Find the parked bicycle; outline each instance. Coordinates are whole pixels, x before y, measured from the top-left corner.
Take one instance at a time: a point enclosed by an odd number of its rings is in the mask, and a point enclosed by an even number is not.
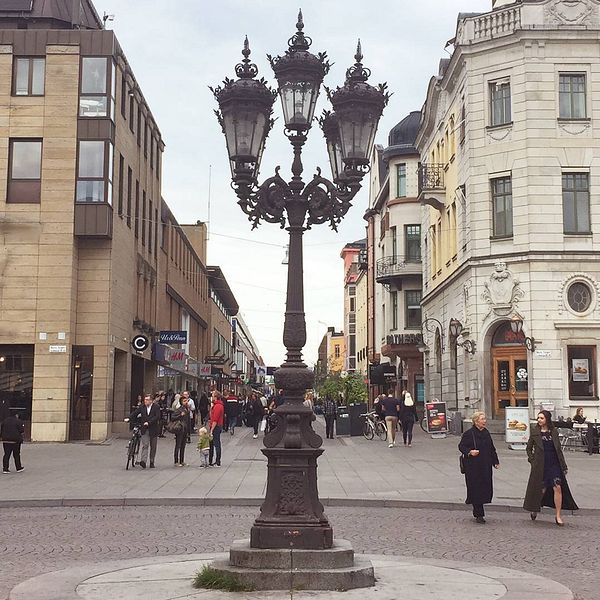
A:
[[[371,411],[359,416],[365,418],[363,429],[363,435],[366,439],[371,440],[376,436],[381,440],[385,440],[387,437],[387,429],[385,423],[381,420],[380,420],[375,411]]]
[[[127,446],[127,455],[126,470],[128,470],[130,465],[133,469],[136,463],[136,459],[139,453],[140,448],[141,432],[141,427],[137,425],[133,427],[132,436]]]

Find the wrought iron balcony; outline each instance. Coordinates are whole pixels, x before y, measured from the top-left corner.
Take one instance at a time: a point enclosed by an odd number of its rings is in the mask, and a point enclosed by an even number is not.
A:
[[[445,190],[445,170],[443,164],[434,163],[432,164],[422,164],[419,168],[419,192]]]
[[[420,275],[422,272],[422,263],[420,257],[387,256],[378,260],[376,264],[376,282],[384,284],[388,283],[395,278],[399,278],[410,275]]]

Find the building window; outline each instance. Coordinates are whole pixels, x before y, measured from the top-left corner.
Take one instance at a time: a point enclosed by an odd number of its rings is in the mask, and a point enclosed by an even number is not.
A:
[[[124,157],[120,153],[119,158],[119,173],[118,196],[118,212],[119,216],[123,217],[123,203],[124,181]]]
[[[511,123],[511,90],[509,81],[499,81],[490,83],[490,122],[491,126],[505,125]]]
[[[586,103],[586,78],[585,74],[559,74],[559,118],[566,119],[585,119],[587,116]]]
[[[348,295],[351,296],[355,296],[356,294],[356,286],[354,285],[349,285],[348,288]]]
[[[336,359],[339,359],[340,357],[340,345],[338,344],[336,344],[334,348],[334,355]]]
[[[422,294],[421,290],[411,290],[405,292],[405,313],[406,329],[421,329],[421,307],[420,305]]]
[[[78,174],[76,196],[76,202],[112,202],[112,143],[103,140],[91,141],[82,139],[79,143],[78,162]]]
[[[349,309],[350,312],[355,312],[356,310],[356,297],[352,297],[348,300],[350,300]]]
[[[109,67],[108,59],[104,57],[83,57],[81,63],[81,84],[79,117],[109,117],[109,90],[111,96],[114,95],[114,87],[111,81],[111,74]],[[111,104],[114,104],[114,97],[112,97]]]
[[[512,188],[511,177],[504,177],[491,180],[492,189],[493,228],[493,237],[513,237],[513,219],[512,196]]]
[[[395,264],[398,255],[397,244],[397,229],[395,226],[390,228],[391,233],[392,251],[392,256]]]
[[[577,313],[586,313],[591,306],[593,297],[590,287],[585,283],[579,281],[571,284],[567,291],[567,300],[570,308]]]
[[[406,164],[400,164],[396,166],[397,182],[397,197],[401,198],[406,197],[407,193],[406,182]]]
[[[134,132],[135,128],[135,100],[133,95],[131,91],[130,90],[129,103],[129,127],[131,132]]]
[[[14,65],[13,82],[13,95],[18,96],[43,96],[45,85],[45,58],[15,58]]]
[[[152,254],[153,238],[153,227],[156,227],[156,223],[153,220],[153,203],[151,199],[149,199],[148,206],[149,206],[148,215],[148,246],[149,254]]]
[[[597,392],[595,388],[596,370],[596,350],[595,346],[568,346],[568,353],[569,398],[574,399],[579,398],[583,399],[590,398],[597,398]]]
[[[459,127],[460,137],[460,141],[461,145],[465,140],[466,134],[466,109],[465,100],[463,96],[462,101],[460,123]]]
[[[147,204],[146,193],[144,190],[142,193],[142,207],[141,228],[141,232],[142,246],[145,246],[146,240],[146,223],[147,225],[146,214]]]
[[[139,234],[139,221],[140,205],[139,182],[140,181],[136,180],[135,189],[135,214],[134,229],[135,237],[137,238]]]
[[[131,227],[132,203],[132,180],[133,176],[131,167],[128,167],[127,188],[127,224],[130,229]]]
[[[121,79],[121,113],[123,118],[126,119],[127,117],[127,85],[126,78],[124,74],[122,74]]]
[[[405,253],[406,261],[411,262],[421,262],[421,225],[405,225]]]
[[[398,292],[394,290],[391,294],[391,311],[392,325],[391,330],[398,330]]]
[[[42,140],[11,139],[9,147],[9,171],[7,197],[7,203],[40,203],[41,193]]]
[[[590,206],[589,177],[589,173],[563,173],[562,178],[563,218],[563,229],[565,234],[590,234]]]

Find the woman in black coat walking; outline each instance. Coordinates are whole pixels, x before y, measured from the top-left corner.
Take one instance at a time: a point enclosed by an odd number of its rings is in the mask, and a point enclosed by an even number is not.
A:
[[[536,520],[538,514],[541,510],[541,506],[547,506],[555,509],[555,522],[559,527],[564,525],[561,515],[561,510],[579,510],[572,496],[567,482],[566,475],[568,470],[561,447],[557,431],[553,424],[550,411],[542,410],[537,417],[537,426],[533,426],[527,446],[528,460],[532,466],[526,492],[523,508],[529,512],[532,520]]]
[[[403,442],[405,446],[411,447],[413,434],[413,426],[418,419],[415,405],[412,396],[408,391],[404,391],[400,406],[399,415],[399,419],[402,426]]]
[[[458,447],[462,455],[464,467],[467,492],[467,497],[465,503],[473,505],[473,514],[477,523],[484,524],[485,520],[484,504],[491,503],[493,496],[492,468],[499,468],[499,459],[490,434],[486,427],[487,421],[484,412],[475,412],[472,416],[473,427],[464,432]]]

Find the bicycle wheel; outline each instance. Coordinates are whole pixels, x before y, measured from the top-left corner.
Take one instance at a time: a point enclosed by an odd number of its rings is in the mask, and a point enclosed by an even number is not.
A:
[[[425,416],[420,422],[420,426],[422,430],[426,433],[428,433],[427,424],[427,420]]]
[[[134,450],[135,448],[135,444],[134,440],[130,440],[127,449],[127,455],[126,470],[128,470],[130,465],[130,463],[133,468],[135,465],[135,454]]]
[[[375,430],[377,435],[380,440],[386,440],[387,438],[387,429],[385,423],[381,421],[378,421],[375,426]]]
[[[369,420],[365,420],[363,427],[363,435],[367,440],[371,440],[374,438],[374,434],[373,427],[370,421]]]

